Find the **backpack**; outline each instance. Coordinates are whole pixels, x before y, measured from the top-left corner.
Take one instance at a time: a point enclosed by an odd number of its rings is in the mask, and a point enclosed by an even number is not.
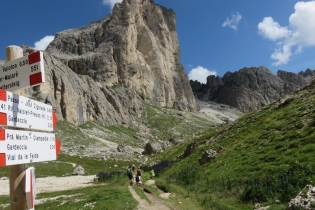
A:
[[[127,174],[128,176],[131,175],[131,168],[127,168]]]
[[[138,176],[136,176],[136,182],[139,182],[140,181],[140,177]]]

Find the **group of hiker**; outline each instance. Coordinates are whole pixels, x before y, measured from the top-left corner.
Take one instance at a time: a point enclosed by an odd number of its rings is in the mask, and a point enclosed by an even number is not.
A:
[[[137,183],[137,186],[140,186],[142,183],[142,175],[141,177],[142,173],[140,165],[137,169],[137,171],[135,171],[136,167],[134,164],[132,166],[128,166],[127,169],[127,175],[129,179],[129,185],[131,186],[135,183]],[[150,172],[150,178],[153,179],[151,178],[155,177],[155,175],[153,168]]]

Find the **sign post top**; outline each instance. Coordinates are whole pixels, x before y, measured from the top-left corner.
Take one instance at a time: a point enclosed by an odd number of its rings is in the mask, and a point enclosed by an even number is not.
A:
[[[14,55],[14,50],[10,50],[7,55],[9,61],[3,64],[2,71],[0,68],[0,88],[3,89],[12,91],[22,89],[36,85],[45,82],[44,65],[43,52],[39,51],[17,59],[15,59]],[[12,57],[15,60],[11,60]]]

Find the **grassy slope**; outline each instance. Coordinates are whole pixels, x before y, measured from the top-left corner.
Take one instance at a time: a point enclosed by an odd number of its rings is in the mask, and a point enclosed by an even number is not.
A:
[[[263,180],[266,176],[271,177],[275,177],[281,174],[287,175],[289,171],[295,170],[292,179],[297,178],[311,184],[315,182],[315,178],[314,173],[308,174],[306,168],[314,168],[315,164],[313,160],[315,152],[315,83],[300,92],[293,94],[293,99],[284,100],[270,105],[262,110],[256,112],[250,113],[239,119],[237,123],[215,130],[210,130],[196,140],[201,144],[194,153],[182,160],[176,158],[179,154],[183,153],[185,147],[188,143],[182,144],[170,149],[160,156],[156,157],[154,161],[161,160],[176,160],[173,166],[164,172],[160,174],[159,180],[164,187],[171,191],[182,186],[186,190],[191,191],[191,195],[195,192],[201,199],[197,202],[209,208],[220,209],[246,209],[252,208],[252,205],[243,204],[239,202],[239,196],[242,192],[246,181],[252,181],[256,179]],[[198,160],[204,150],[210,149],[217,150],[219,146],[223,147],[223,151],[212,161],[201,166],[199,165]],[[273,199],[269,199],[266,203],[272,205],[273,209],[283,209],[287,198],[282,198],[283,206],[274,204],[275,199],[280,198],[275,196]],[[191,171],[188,179],[180,178],[185,176],[185,171]],[[292,189],[291,195],[295,195],[302,189]],[[230,180],[232,190],[227,190],[227,180]],[[216,132],[222,129],[226,131],[215,137]],[[232,206],[226,204],[227,199],[231,199]],[[195,175],[196,182],[190,181]],[[289,177],[285,180],[290,186]],[[296,169],[298,165],[302,170]],[[195,169],[196,172],[191,172]]]

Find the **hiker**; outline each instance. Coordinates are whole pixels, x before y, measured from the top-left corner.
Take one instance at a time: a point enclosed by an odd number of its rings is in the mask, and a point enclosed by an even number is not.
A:
[[[133,179],[134,183],[136,178],[135,168],[136,168],[134,164],[132,166],[132,172],[134,181]]]
[[[155,173],[153,169],[150,171],[150,179],[154,179],[152,178],[155,177]]]
[[[132,186],[133,184],[133,179],[132,166],[128,166],[127,169],[127,175],[129,179],[129,185]]]
[[[142,182],[141,174],[141,170],[140,165],[137,170],[136,179],[137,186],[140,186]]]

